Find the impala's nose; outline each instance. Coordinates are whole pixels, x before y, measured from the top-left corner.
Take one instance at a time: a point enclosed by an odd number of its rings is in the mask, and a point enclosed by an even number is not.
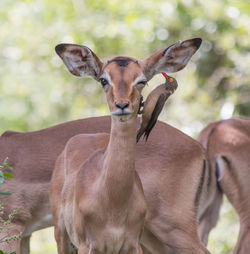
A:
[[[122,110],[128,107],[129,105],[129,103],[127,102],[122,104],[119,103],[115,103],[116,107],[121,109]]]

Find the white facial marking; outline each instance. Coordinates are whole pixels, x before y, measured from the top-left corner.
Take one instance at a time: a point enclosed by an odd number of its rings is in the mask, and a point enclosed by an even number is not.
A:
[[[142,76],[137,77],[133,83],[132,85],[134,86],[140,82],[143,81],[147,81],[146,77],[144,75],[140,75]]]
[[[100,79],[103,78],[107,80],[109,84],[109,85],[113,86],[113,83],[108,73],[106,72],[105,72],[101,75]]]

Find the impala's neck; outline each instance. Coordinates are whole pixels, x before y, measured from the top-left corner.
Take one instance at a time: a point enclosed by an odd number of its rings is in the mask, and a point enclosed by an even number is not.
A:
[[[104,180],[106,187],[112,199],[116,199],[119,203],[125,201],[133,187],[135,174],[135,164],[136,142],[136,127],[137,121],[136,117],[134,117],[126,122],[121,122],[112,118],[110,139],[104,157],[104,165],[103,163],[105,173]]]

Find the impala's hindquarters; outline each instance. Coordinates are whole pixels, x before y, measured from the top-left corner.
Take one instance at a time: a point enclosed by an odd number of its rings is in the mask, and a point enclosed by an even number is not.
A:
[[[223,199],[223,194],[219,188],[218,190],[216,185],[214,186],[210,186],[210,188],[215,188],[212,190],[210,189],[210,193],[207,194],[211,196],[206,200],[204,200],[204,201],[201,205],[199,213],[199,224],[198,228],[199,232],[199,235],[202,241],[206,246],[207,244],[210,231],[216,226],[219,218],[220,209],[222,204]]]
[[[216,225],[219,218],[219,214],[222,201],[222,193],[218,185],[218,176],[216,172],[216,167],[215,160],[212,162],[208,153],[208,157],[207,166],[208,176],[207,181],[204,187],[205,187],[201,201],[199,212],[199,235],[203,243],[207,245],[209,233]],[[199,135],[198,140],[207,151],[209,151],[209,147],[210,137],[213,133],[218,123],[212,123],[207,126]]]
[[[211,165],[211,161],[207,161],[207,173],[208,173],[207,177],[206,182],[204,185],[202,196],[201,200],[198,214],[199,226],[198,231],[199,229],[199,235],[202,241],[205,245],[207,245],[209,233],[216,225],[218,221],[219,217],[220,210],[222,203],[223,199],[223,194],[217,183],[218,179],[216,168],[216,167]]]
[[[250,163],[248,164],[247,160],[237,161],[237,151],[234,151],[234,155],[225,157],[224,155],[216,157],[216,161],[220,172],[220,179],[219,183],[220,187],[227,197],[235,209],[239,216],[240,222],[240,230],[237,242],[234,251],[235,254],[241,254],[250,253],[250,230],[249,232],[250,224],[250,203],[249,194],[250,192],[249,183],[247,180],[248,176],[250,173]],[[240,154],[239,158],[244,155],[244,151],[241,149]],[[247,147],[245,147],[245,151],[247,152]],[[250,150],[250,143],[249,145],[249,152]]]
[[[240,218],[240,232],[236,246],[234,250],[234,254],[244,254],[250,252],[250,235],[249,231],[250,225],[250,200],[249,196],[250,190],[249,180],[250,172],[250,162],[249,158],[250,150],[250,120],[236,119],[221,122],[217,127],[211,141],[211,154],[216,157],[220,177],[219,182],[220,187],[234,207]]]
[[[211,205],[215,210],[219,211],[220,204],[216,201],[221,198],[222,193],[224,193],[232,204],[240,218],[240,232],[237,244],[234,250],[234,254],[241,254],[250,253],[250,236],[249,232],[250,222],[250,201],[249,197],[250,189],[249,181],[250,169],[250,162],[249,158],[250,150],[250,121],[248,120],[237,118],[226,120],[210,124],[201,134],[200,139],[201,141],[206,143],[206,146],[212,171],[216,175],[218,183],[214,188],[216,189],[215,201]],[[209,135],[205,135],[205,133],[210,133]]]
[[[209,253],[200,241],[198,234],[198,224],[197,219],[199,206],[203,190],[207,186],[208,170],[205,161],[205,152],[199,144],[187,137],[176,137],[171,138],[171,130],[166,140],[166,150],[162,149],[165,145],[161,144],[162,147],[153,146],[153,150],[158,151],[156,158],[151,153],[152,160],[148,161],[146,169],[139,168],[138,170],[143,186],[148,186],[144,189],[148,207],[145,227],[148,230],[143,233],[142,243],[153,253],[168,253],[166,245],[172,248],[174,253]],[[167,149],[167,146],[172,147],[172,141],[175,145],[175,149]],[[164,136],[163,132],[161,138],[164,143]],[[163,151],[169,151],[165,155]]]

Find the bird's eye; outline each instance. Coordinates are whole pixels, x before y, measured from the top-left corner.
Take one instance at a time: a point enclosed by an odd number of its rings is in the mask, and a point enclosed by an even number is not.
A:
[[[137,85],[141,85],[145,86],[147,83],[147,81],[146,80],[142,80],[138,82]]]
[[[100,82],[103,87],[109,84],[109,83],[105,78],[101,78],[100,81]]]

